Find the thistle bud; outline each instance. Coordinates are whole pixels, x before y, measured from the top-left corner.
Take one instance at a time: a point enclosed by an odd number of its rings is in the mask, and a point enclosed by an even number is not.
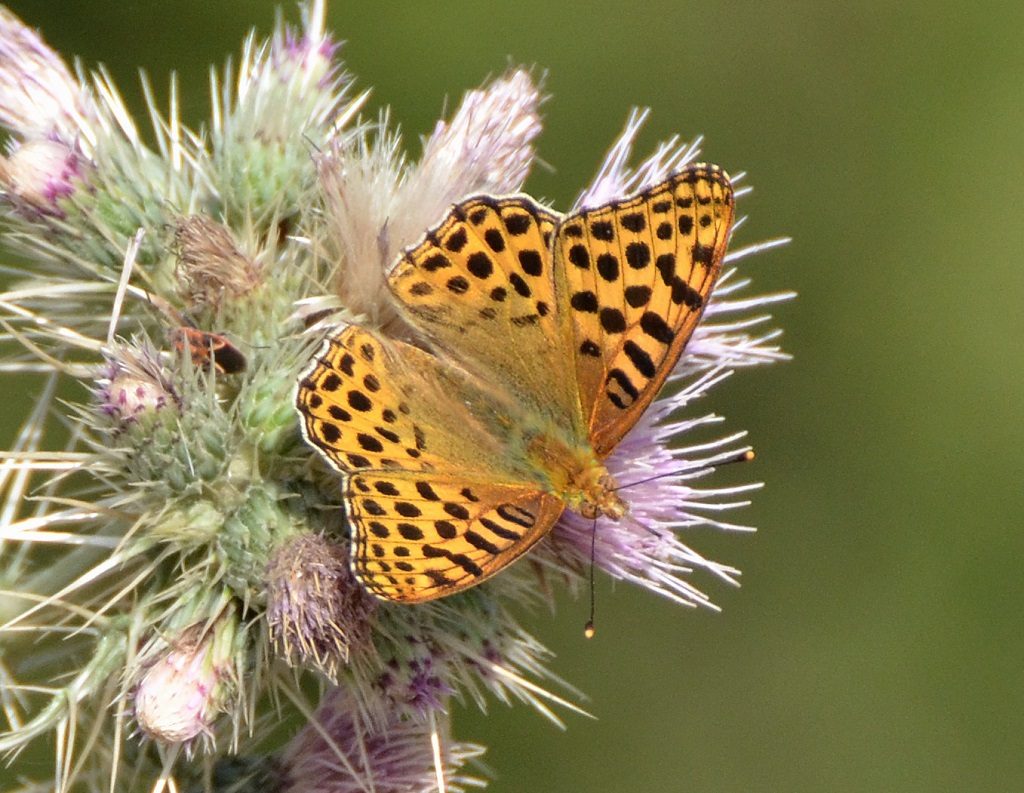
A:
[[[143,416],[164,409],[169,405],[180,406],[180,398],[158,360],[156,353],[147,346],[132,347],[124,346],[117,350],[116,355],[109,358],[94,389],[98,411],[111,419],[117,429],[122,430],[133,424]]]
[[[26,142],[18,146],[5,158],[0,159],[0,182],[7,197],[22,213],[34,216],[40,214],[63,217],[64,213],[58,202],[71,195],[80,187],[90,166],[78,150],[59,141],[50,139],[40,139]]]
[[[322,11],[306,15],[307,23],[301,32],[289,28],[284,30],[282,34],[274,37],[270,61],[272,67],[271,71],[282,83],[299,75],[307,84],[323,86],[337,74],[338,68],[335,60],[340,44],[324,32]]]
[[[211,737],[213,720],[225,708],[232,689],[231,680],[232,659],[229,650],[235,627],[233,620],[223,619],[208,629],[197,627],[186,631],[175,645],[158,658],[143,674],[135,693],[135,715],[138,726],[147,736],[163,743],[183,743],[202,735]]]

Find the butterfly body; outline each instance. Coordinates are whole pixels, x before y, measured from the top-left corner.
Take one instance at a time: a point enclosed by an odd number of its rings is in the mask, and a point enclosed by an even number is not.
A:
[[[615,480],[588,444],[569,448],[550,435],[539,435],[529,443],[530,461],[545,475],[547,491],[561,500],[570,509],[588,518],[595,518],[602,515],[618,520],[627,512],[628,506],[616,493],[617,486]]]
[[[563,217],[522,196],[469,198],[453,207],[442,222],[402,255],[388,279],[396,307],[419,340],[409,344],[352,324],[328,340],[299,382],[297,402],[305,436],[344,477],[346,515],[353,530],[353,569],[369,591],[381,598],[412,603],[451,594],[476,584],[510,564],[546,535],[566,508],[587,517],[621,519],[629,509],[604,462],[661,389],[697,323],[721,266],[733,215],[733,195],[727,175],[715,166],[692,166],[631,198]]]

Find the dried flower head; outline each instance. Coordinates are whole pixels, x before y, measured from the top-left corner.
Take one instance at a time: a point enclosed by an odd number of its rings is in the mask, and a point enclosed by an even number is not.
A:
[[[176,225],[174,242],[179,257],[179,292],[186,306],[192,309],[217,308],[223,299],[237,299],[251,291],[259,282],[259,268],[253,260],[240,251],[229,229],[205,216],[193,215],[180,219]]]
[[[320,535],[300,534],[285,543],[272,554],[267,571],[267,621],[275,651],[295,666],[320,669],[332,679],[349,659],[352,646],[365,651],[372,614],[377,604],[357,583],[350,569],[347,547]]]

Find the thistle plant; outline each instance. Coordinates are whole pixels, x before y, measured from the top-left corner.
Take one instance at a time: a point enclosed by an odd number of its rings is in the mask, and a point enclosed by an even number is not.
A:
[[[526,702],[557,725],[579,710],[576,692],[549,668],[550,655],[518,617],[562,588],[582,592],[592,567],[688,606],[712,606],[693,576],[700,571],[733,583],[739,571],[706,558],[686,543],[694,526],[746,530],[720,518],[758,485],[723,487],[708,483],[716,468],[748,453],[742,432],[706,440],[717,416],[693,411],[693,404],[733,372],[785,359],[764,308],[789,294],[751,295],[740,261],[785,240],[732,247],[711,302],[662,396],[608,459],[608,470],[630,490],[630,519],[595,522],[567,514],[527,558],[473,590],[417,607],[383,602],[370,595],[353,575],[339,479],[303,441],[294,405],[296,379],[331,328],[354,321],[392,333],[399,323],[385,280],[397,257],[456,201],[470,194],[520,192],[534,161],[542,92],[535,75],[516,67],[466,95],[455,112],[425,139],[418,159],[409,153],[386,112],[371,118],[361,112],[368,95],[342,67],[338,42],[324,30],[324,2],[313,0],[295,29],[280,22],[270,39],[248,38],[237,63],[213,72],[212,117],[202,129],[188,129],[177,116],[176,85],[167,113],[150,103],[151,130],[140,133],[106,72],[73,71],[31,29],[0,8],[0,122],[9,134],[0,170],[6,290],[0,297],[5,369],[33,388],[34,404],[0,464],[0,693],[4,721],[0,744],[23,791],[264,790],[295,792],[458,790],[485,784],[473,762],[484,749],[452,738],[450,703]],[[576,208],[598,205],[662,180],[696,158],[698,146],[670,139],[637,166],[629,165],[646,112],[635,111]],[[18,754],[52,750],[56,769],[39,780],[21,774]],[[303,725],[289,741],[280,724]]]

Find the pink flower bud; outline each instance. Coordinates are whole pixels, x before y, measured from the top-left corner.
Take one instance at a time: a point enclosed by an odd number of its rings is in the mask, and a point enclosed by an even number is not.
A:
[[[99,410],[114,420],[118,428],[122,429],[132,424],[144,414],[161,410],[169,404],[178,405],[180,400],[169,379],[160,365],[154,351],[147,348],[135,349],[124,347],[118,351],[118,357],[109,361],[97,383],[95,392]]]
[[[30,214],[41,213],[60,217],[64,215],[58,201],[72,195],[82,182],[89,164],[76,149],[56,140],[41,139],[27,141],[19,146],[5,159],[0,164],[0,181],[7,196],[21,210]]]
[[[147,670],[137,688],[135,698],[135,716],[139,727],[147,736],[164,743],[182,743],[198,736],[210,734],[213,719],[220,709],[221,691],[220,678],[214,666],[210,650],[211,643],[207,641],[196,645],[170,650]]]

